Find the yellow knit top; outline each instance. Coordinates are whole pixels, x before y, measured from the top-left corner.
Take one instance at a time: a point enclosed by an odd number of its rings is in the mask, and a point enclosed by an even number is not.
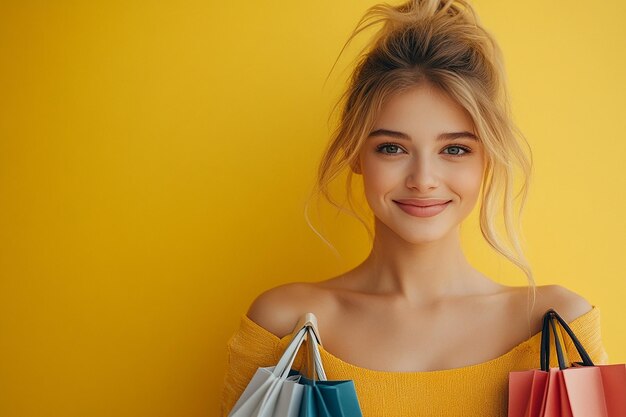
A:
[[[433,416],[460,417],[476,416],[485,417],[507,417],[508,375],[510,371],[536,369],[540,367],[540,344],[541,334],[537,333],[501,356],[485,362],[458,368],[433,371],[404,372],[398,371],[376,371],[349,364],[320,347],[322,361],[328,380],[353,380],[364,417],[387,417]],[[258,368],[276,365],[292,335],[279,338],[243,315],[239,328],[227,343],[228,361],[221,401],[221,416],[226,417]],[[600,329],[600,311],[594,305],[591,310],[568,324],[589,354],[594,364],[608,364],[608,356],[602,344]],[[572,362],[581,360],[570,340],[566,336],[565,343],[568,359]],[[549,365],[558,366],[553,345]],[[299,354],[294,367],[298,369],[303,358]]]

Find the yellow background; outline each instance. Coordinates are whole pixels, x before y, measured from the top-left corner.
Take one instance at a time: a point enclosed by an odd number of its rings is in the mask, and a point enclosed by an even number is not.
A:
[[[290,281],[324,279],[354,266],[366,256],[369,245],[364,230],[350,216],[333,217],[331,209],[317,222],[343,257],[337,257],[306,225],[302,209],[331,126],[326,122],[357,48],[350,48],[324,86],[324,80],[349,33],[371,1],[182,1],[27,1],[1,2],[0,16],[0,413],[3,417],[42,416],[216,416],[225,360],[225,345],[253,298],[264,289]],[[601,308],[603,337],[611,362],[626,362],[626,337],[624,329],[626,174],[626,100],[626,4],[619,0],[601,2],[481,0],[474,3],[484,24],[495,34],[505,53],[516,121],[532,145],[535,157],[535,175],[524,221],[528,251],[539,284],[563,284]],[[479,269],[499,282],[523,286],[524,275],[487,248],[472,216],[463,232],[469,258]]]

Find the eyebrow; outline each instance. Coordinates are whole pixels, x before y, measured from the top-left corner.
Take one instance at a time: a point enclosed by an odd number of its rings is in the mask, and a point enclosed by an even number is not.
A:
[[[460,138],[467,138],[475,141],[479,141],[477,137],[473,133],[466,131],[462,131],[460,132],[445,132],[438,135],[437,140],[439,141],[452,140]],[[386,129],[377,129],[369,134],[368,137],[384,136],[388,136],[393,137],[398,139],[411,140],[410,136],[402,132],[394,131]]]

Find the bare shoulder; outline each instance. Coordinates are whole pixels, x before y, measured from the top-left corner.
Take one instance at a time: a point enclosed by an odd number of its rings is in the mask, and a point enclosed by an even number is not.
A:
[[[334,298],[331,292],[316,283],[297,282],[278,286],[261,293],[252,303],[247,313],[247,317],[279,338],[291,333],[299,318],[307,312],[312,312],[318,316],[323,315],[334,306]]]
[[[579,294],[561,285],[546,285],[537,287],[537,299],[538,305],[541,305],[543,309],[542,314],[549,308],[553,308],[565,321],[569,323],[590,311],[592,307],[588,300]]]

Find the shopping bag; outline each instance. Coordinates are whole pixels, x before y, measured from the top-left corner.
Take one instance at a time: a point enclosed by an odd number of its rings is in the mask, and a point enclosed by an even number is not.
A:
[[[298,383],[301,375],[290,371],[298,352],[308,333],[307,326],[302,326],[293,337],[280,359],[277,365],[269,367],[259,367],[230,412],[228,417],[298,417],[304,386]]]
[[[362,417],[362,413],[357,396],[353,380],[328,380],[322,365],[321,358],[317,344],[318,340],[310,336],[308,345],[310,362],[314,362],[311,367],[314,371],[311,378],[301,375],[299,382],[304,388],[299,417]]]
[[[304,392],[299,417],[361,417],[362,413],[358,401],[353,381],[352,380],[338,381],[315,381],[301,376],[300,383],[304,385]]]
[[[509,390],[508,417],[626,417],[626,364],[602,365],[594,365],[584,348],[569,326],[554,309],[549,309],[544,316],[541,336],[540,357],[540,370],[514,371],[509,373]],[[583,362],[575,362],[569,368],[565,361],[565,354],[557,333],[557,322],[571,339]],[[550,360],[550,330],[552,330],[559,368],[549,368]]]
[[[530,371],[523,371],[511,372],[509,375],[509,389],[508,412],[508,417],[538,417],[543,402],[545,390],[547,383],[548,373],[539,370],[532,370]]]
[[[297,417],[301,416],[362,417],[353,381],[328,381],[322,363],[319,348],[321,344],[315,316],[311,313],[307,313],[299,321],[294,330],[294,336],[275,367],[259,367],[231,411],[228,417]],[[306,378],[303,372],[291,369],[299,350],[305,342],[307,350],[306,361],[307,371],[312,373],[311,378]],[[310,408],[304,404],[315,404]]]

